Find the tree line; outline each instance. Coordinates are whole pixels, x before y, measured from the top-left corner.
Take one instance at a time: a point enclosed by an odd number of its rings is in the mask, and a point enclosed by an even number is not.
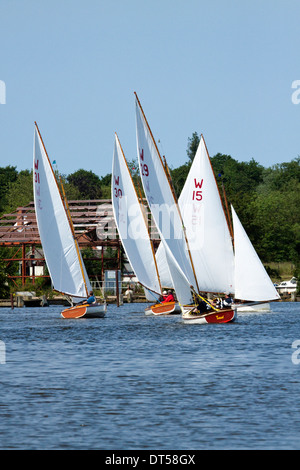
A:
[[[289,162],[278,164],[265,168],[253,159],[248,162],[240,162],[229,155],[218,153],[210,159],[224,204],[224,193],[229,204],[233,205],[245,229],[259,256],[264,263],[289,261],[296,266],[296,275],[300,270],[300,156]],[[0,167],[0,216],[14,211],[19,206],[24,206],[33,200],[32,170],[17,171],[16,167],[10,166]],[[97,199],[111,199],[111,174],[101,177],[90,171],[80,169],[70,175],[60,175],[68,200]],[[170,172],[177,197],[179,197],[197,149],[200,138],[196,131],[188,140],[187,151],[187,161],[182,165],[176,168],[170,168]],[[139,179],[137,160],[131,160],[129,166],[134,180],[137,184]]]

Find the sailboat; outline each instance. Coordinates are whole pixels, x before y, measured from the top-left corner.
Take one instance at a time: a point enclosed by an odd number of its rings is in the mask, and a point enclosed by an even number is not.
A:
[[[72,298],[73,307],[62,310],[61,314],[63,318],[104,317],[106,312],[106,303],[94,303],[90,305],[85,301],[92,290],[75,235],[73,226],[66,199],[62,196],[51,164],[38,127],[35,122],[34,142],[33,171],[34,201],[36,217],[41,241],[48,269],[54,289]]]
[[[174,279],[174,284],[177,296],[182,308],[182,317],[184,321],[191,323],[224,323],[233,321],[236,317],[236,309],[230,306],[225,309],[219,310],[214,305],[204,298],[204,294],[229,293],[239,295],[239,299],[251,300],[252,296],[263,301],[258,293],[250,292],[245,286],[239,290],[241,282],[240,269],[246,258],[244,253],[242,257],[243,261],[240,261],[241,251],[236,237],[240,236],[237,218],[233,221],[236,227],[235,242],[237,247],[234,252],[231,235],[203,136],[201,137],[198,149],[182,192],[177,202],[167,169],[164,165],[136,93],[136,110],[138,155],[143,185],[149,206],[165,246],[168,259],[173,259],[181,270],[182,281],[178,283]],[[262,292],[264,301],[277,299],[277,293],[270,280],[264,273],[257,277],[265,280]],[[189,286],[196,302],[185,302],[180,293],[180,288]],[[202,299],[210,310],[198,314],[196,306],[198,301]],[[163,217],[159,217],[157,207],[161,208],[165,219],[169,220],[170,225],[167,229],[162,223]],[[252,271],[264,269],[262,265],[258,263],[256,258]],[[250,266],[244,266],[245,272],[250,270]]]
[[[165,272],[164,281],[170,287],[170,281],[166,271],[166,263],[163,259],[164,253],[160,249],[160,255],[158,260],[155,254],[153,244],[150,238],[148,226],[145,216],[143,205],[141,204],[130,173],[125,156],[118,137],[115,132],[115,138],[112,171],[112,203],[114,216],[119,235],[123,245],[126,255],[139,282],[144,287],[148,300],[152,299],[155,303],[144,310],[146,314],[151,313],[155,315],[163,315],[181,313],[180,306],[175,302],[170,302],[164,303],[158,302],[158,298],[162,296],[163,290],[161,282],[161,278],[158,266],[160,266],[161,272]]]

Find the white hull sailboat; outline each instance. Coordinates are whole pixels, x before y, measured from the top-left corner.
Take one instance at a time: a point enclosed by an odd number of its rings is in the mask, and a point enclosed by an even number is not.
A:
[[[213,311],[205,313],[200,314],[196,314],[192,311],[196,306],[183,306],[182,312],[182,316],[184,323],[193,324],[204,324],[223,323],[227,323],[235,321],[237,317],[237,312],[235,308],[228,308],[220,309],[217,311]]]
[[[138,156],[143,187],[153,216],[166,250],[167,258],[176,264],[182,275],[181,279],[173,279],[175,290],[182,309],[182,319],[189,323],[224,323],[233,321],[236,317],[236,309],[233,304],[224,309],[218,309],[203,296],[209,294],[233,294],[236,299],[254,302],[267,302],[278,299],[278,295],[242,226],[233,208],[232,212],[234,232],[234,247],[229,223],[226,217],[221,199],[203,136],[201,136],[200,143],[178,202],[177,202],[168,171],[162,160],[136,93],[136,109]],[[181,294],[181,290],[189,286],[194,298],[189,303]],[[205,302],[209,311],[202,312],[198,307],[200,299]],[[161,223],[167,219],[171,226]],[[158,206],[163,214],[157,212]]]
[[[75,235],[66,200],[62,196],[51,164],[38,128],[35,122],[33,169],[34,200],[36,217],[41,241],[47,265],[54,289],[72,298],[75,305],[62,311],[61,315],[65,318],[100,317],[104,317],[106,312],[106,303],[94,303],[90,305],[85,301],[92,290]]]
[[[144,208],[139,199],[128,167],[126,159],[117,134],[115,134],[115,140],[112,170],[112,203],[114,216],[119,235],[127,257],[140,284],[144,287],[147,298],[157,299],[162,296],[162,288],[159,267],[165,272],[164,281],[170,287],[170,281],[165,269],[165,264],[162,268],[163,258],[163,253],[160,249],[161,254],[160,259],[156,258],[153,245],[149,234],[148,225],[145,217]],[[180,308],[176,302],[163,303],[157,302],[144,309],[146,314],[165,315],[182,312]]]

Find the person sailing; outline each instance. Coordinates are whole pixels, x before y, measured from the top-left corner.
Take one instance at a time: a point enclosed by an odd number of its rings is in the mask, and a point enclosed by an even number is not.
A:
[[[174,296],[173,295],[171,290],[168,290],[167,295],[164,295],[164,301],[163,299],[162,303],[170,302],[174,302],[175,300]]]
[[[86,302],[90,305],[92,305],[96,303],[96,299],[93,293],[93,291],[90,291],[89,294],[89,296]]]
[[[233,304],[233,300],[227,291],[225,294],[225,298],[223,300],[223,307],[227,307],[231,306],[232,302]]]
[[[196,306],[191,311],[192,314],[198,315],[202,313],[207,313],[210,308],[209,303],[205,302],[204,300],[197,296],[196,295],[195,302]]]
[[[230,307],[233,302],[233,300],[227,291],[225,294],[225,298],[218,298],[214,299],[212,303],[215,308],[220,309],[226,308]]]

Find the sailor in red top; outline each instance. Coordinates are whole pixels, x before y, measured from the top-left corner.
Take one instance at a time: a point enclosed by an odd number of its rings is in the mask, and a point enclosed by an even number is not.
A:
[[[168,290],[167,296],[164,296],[164,301],[163,299],[162,303],[169,302],[174,302],[175,300],[173,295],[171,291],[172,290]]]

